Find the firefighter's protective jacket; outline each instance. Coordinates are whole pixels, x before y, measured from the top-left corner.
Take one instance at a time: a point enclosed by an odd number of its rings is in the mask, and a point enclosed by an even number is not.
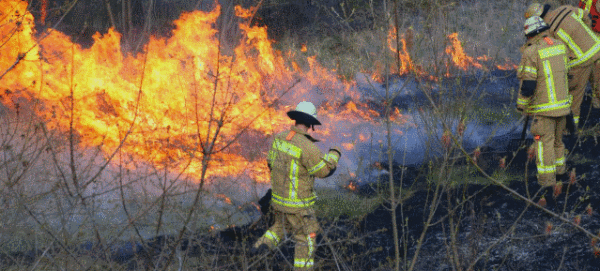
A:
[[[600,24],[597,22],[600,18],[600,13],[598,12],[600,5],[597,0],[581,0],[579,3],[579,7],[589,13],[591,17],[591,26],[593,31],[600,33]]]
[[[565,45],[559,40],[553,38],[549,35],[548,31],[544,31],[529,40],[522,49],[522,58],[518,70],[517,76],[521,81],[522,87],[525,82],[535,81],[535,91],[530,95],[524,94],[521,86],[517,103],[517,108],[521,109],[530,114],[553,117],[564,116],[570,114],[570,99],[568,94],[567,67],[566,69],[567,57],[567,50]]]
[[[591,28],[591,20],[587,11],[573,6],[565,5],[549,12],[544,16],[544,20],[550,27],[550,33],[555,37],[563,41],[569,48],[569,56],[568,67],[591,64],[600,58],[600,38],[595,34]]]
[[[317,141],[294,126],[292,126],[290,131],[283,132],[276,135],[268,154],[268,163],[271,170],[272,198],[272,207],[280,211],[290,213],[300,213],[313,206],[316,199],[316,195],[314,191],[314,185],[315,177],[322,178],[328,177],[336,169],[339,158],[339,150],[330,150],[327,154],[323,154],[320,150],[313,142]]]

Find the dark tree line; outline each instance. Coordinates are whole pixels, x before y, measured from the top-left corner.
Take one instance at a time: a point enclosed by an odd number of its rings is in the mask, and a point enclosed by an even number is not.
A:
[[[29,9],[35,17],[40,32],[50,27],[59,30],[71,36],[77,42],[84,45],[91,45],[93,34],[97,32],[104,33],[111,27],[123,35],[123,45],[125,51],[138,51],[150,35],[168,35],[173,27],[172,22],[179,17],[182,12],[197,10],[211,10],[215,5],[215,0],[29,0]],[[366,9],[371,1],[365,0],[327,0],[323,1],[305,0],[216,0],[224,7],[235,5],[241,5],[246,7],[259,6],[254,23],[267,26],[271,39],[278,40],[288,32],[295,35],[318,34],[327,34],[320,31],[339,31],[339,23],[335,17],[337,13],[343,16],[344,12],[359,12]],[[353,27],[359,27],[365,20],[356,20]]]

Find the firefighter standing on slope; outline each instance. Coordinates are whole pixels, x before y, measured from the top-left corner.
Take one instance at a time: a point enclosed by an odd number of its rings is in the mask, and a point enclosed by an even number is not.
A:
[[[521,82],[517,105],[517,109],[533,117],[533,121],[530,130],[534,137],[534,145],[538,177],[538,183],[544,187],[556,185],[556,175],[566,173],[565,158],[565,148],[562,138],[566,124],[566,117],[570,112],[570,99],[568,94],[567,63],[567,49],[564,43],[552,37],[549,32],[549,27],[539,16],[531,16],[525,21],[524,32],[527,38],[526,44],[521,48],[522,56],[517,72],[517,76]]]
[[[549,12],[550,5],[546,4],[533,3],[527,9],[525,16],[526,19],[532,16],[538,16],[542,18],[549,27],[550,34],[564,42],[568,48],[569,92],[572,97],[572,103],[571,108],[576,127],[579,122],[581,105],[587,84],[591,75],[592,70],[596,62],[600,60],[600,38],[595,34],[591,28],[591,19],[588,12],[574,6],[564,5]]]
[[[324,178],[332,175],[337,166],[341,153],[339,148],[331,148],[327,154],[323,154],[315,144],[316,140],[307,133],[309,128],[322,124],[318,120],[315,106],[309,102],[300,102],[294,110],[286,113],[296,123],[289,130],[275,135],[267,160],[271,173],[272,196],[271,205],[275,218],[274,224],[253,246],[252,253],[257,254],[273,249],[285,238],[285,231],[289,232],[295,241],[294,270],[312,270],[314,265],[314,255],[316,248],[316,235],[320,228],[316,219],[313,207],[316,197],[314,186],[315,177]]]
[[[600,35],[600,2],[597,0],[581,0],[579,3],[579,7],[589,13],[591,17],[591,27],[593,31]],[[600,108],[600,61],[596,61],[595,66],[592,72],[592,106],[597,109]]]

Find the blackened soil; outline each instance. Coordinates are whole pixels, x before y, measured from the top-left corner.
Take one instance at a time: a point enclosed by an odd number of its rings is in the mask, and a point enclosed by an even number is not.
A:
[[[506,169],[500,169],[497,165],[486,169],[487,174],[505,170],[511,174],[524,177],[509,183],[508,187],[515,192],[538,203],[542,197],[546,200],[544,211],[497,185],[473,185],[458,187],[438,193],[439,203],[434,209],[431,204],[436,195],[433,188],[420,188],[408,199],[403,202],[396,212],[399,227],[401,255],[405,255],[410,262],[417,252],[416,270],[452,270],[457,264],[463,268],[471,267],[477,270],[559,270],[600,270],[600,254],[594,250],[592,237],[556,216],[579,225],[593,235],[600,236],[600,146],[595,137],[600,137],[598,126],[599,110],[589,110],[589,103],[584,102],[583,113],[589,113],[584,116],[581,137],[571,136],[564,138],[570,152],[567,163],[569,170],[575,170],[574,183],[569,174],[560,175],[558,180],[562,182],[560,194],[556,195],[553,187],[542,189],[537,183],[534,164],[527,161],[526,149],[513,153],[520,143],[518,138],[511,138],[507,150],[487,149],[488,160],[496,160],[501,156],[511,163]],[[381,206],[361,222],[363,233],[387,230],[366,238],[365,243],[383,249],[372,253],[367,267],[379,267],[386,259],[394,257],[394,248],[391,213],[388,206]],[[417,177],[416,183],[420,182],[418,173],[413,172],[410,176]],[[370,191],[367,187],[358,191]],[[418,241],[424,231],[423,240]]]

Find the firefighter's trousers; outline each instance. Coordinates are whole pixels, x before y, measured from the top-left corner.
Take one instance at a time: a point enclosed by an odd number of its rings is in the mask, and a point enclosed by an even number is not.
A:
[[[294,270],[313,270],[314,262],[314,254],[316,250],[316,235],[319,230],[319,226],[312,209],[307,209],[298,214],[286,213],[274,210],[275,221],[273,226],[269,228],[267,232],[257,241],[254,247],[258,247],[262,244],[267,244],[269,248],[273,249],[280,244],[285,236],[286,232],[290,234],[295,241],[294,266]]]
[[[576,126],[579,124],[579,120],[581,112],[581,106],[587,85],[592,75],[592,71],[595,67],[595,64],[590,64],[584,63],[584,64],[573,67],[569,70],[569,78],[568,82],[569,86],[569,93],[573,98],[571,106],[571,110],[573,114],[574,121]]]
[[[536,160],[538,181],[541,186],[552,186],[556,184],[556,174],[562,174],[566,173],[565,158],[565,147],[562,139],[566,125],[566,116],[557,117],[535,116],[531,128],[531,132],[534,137],[534,147],[536,156]]]

